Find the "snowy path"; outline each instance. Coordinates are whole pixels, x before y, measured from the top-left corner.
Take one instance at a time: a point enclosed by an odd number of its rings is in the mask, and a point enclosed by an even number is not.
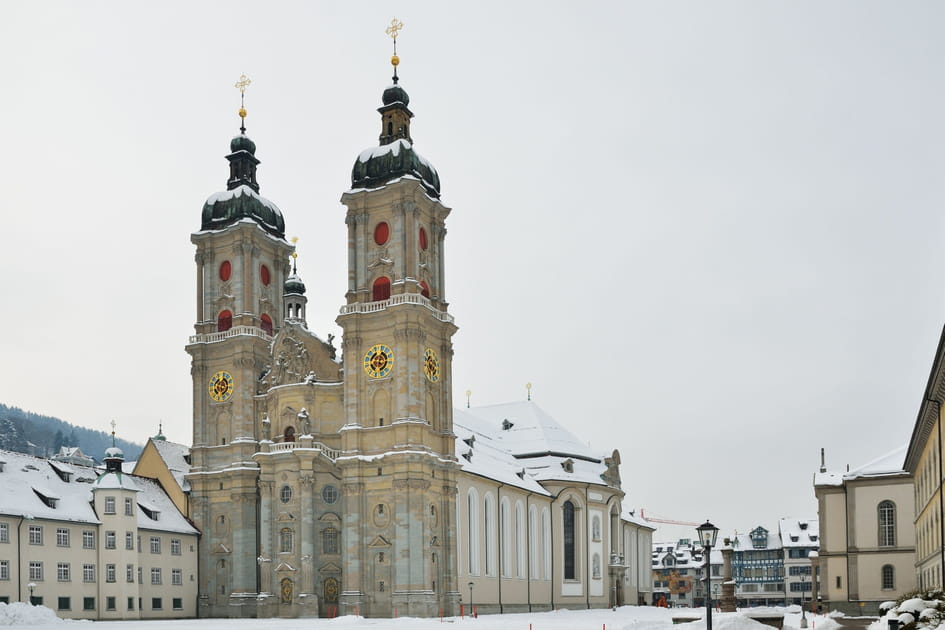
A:
[[[0,610],[0,625],[5,625],[2,612],[12,613],[18,607],[15,625],[28,625],[32,628],[55,628],[62,630],[70,625],[91,629],[91,625],[98,625],[104,630],[121,630],[146,628],[150,630],[183,630],[199,626],[203,630],[311,630],[315,628],[330,630],[369,628],[373,630],[403,630],[414,628],[468,630],[668,630],[673,627],[672,617],[682,615],[702,615],[705,611],[694,609],[664,609],[652,607],[622,607],[615,611],[607,609],[495,615],[484,615],[476,619],[464,618],[427,619],[411,618],[387,619],[371,619],[349,616],[332,619],[218,619],[90,622],[86,621],[52,621],[48,609],[36,608],[31,610],[23,605],[16,604]],[[769,628],[738,613],[714,613],[713,618],[713,630],[764,630]],[[810,630],[839,630],[839,624],[832,618],[817,616],[810,625]],[[795,630],[799,624],[799,613],[787,613],[784,624],[785,630]],[[701,620],[677,627],[681,630],[705,630],[705,623]]]

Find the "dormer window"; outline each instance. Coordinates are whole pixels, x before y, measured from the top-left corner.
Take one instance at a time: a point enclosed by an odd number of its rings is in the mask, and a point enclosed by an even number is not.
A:
[[[150,519],[154,521],[158,521],[160,512],[156,509],[149,508],[140,503],[139,502],[139,507],[144,514]]]
[[[470,437],[463,440],[469,447],[473,447],[475,442],[475,436],[470,436]]]
[[[798,542],[799,540],[799,536],[797,535],[791,535],[790,538],[792,542]]]
[[[52,509],[56,509],[59,498],[47,493],[41,492],[33,487],[34,492],[46,506]]]
[[[573,460],[569,458],[561,462],[561,466],[565,472],[570,473],[574,473],[573,464]]]
[[[504,419],[502,423],[502,429],[507,431],[511,429],[514,425],[515,424],[511,422],[507,419]]]
[[[462,454],[463,458],[470,462],[471,462],[472,455],[472,451],[468,451],[468,452]]]
[[[808,523],[804,522],[800,522],[799,525],[801,530],[806,530],[808,527]]]

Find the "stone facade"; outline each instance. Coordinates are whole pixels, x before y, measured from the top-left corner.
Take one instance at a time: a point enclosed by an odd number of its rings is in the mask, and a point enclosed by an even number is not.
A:
[[[439,179],[431,165],[411,149],[406,93],[399,85],[384,92],[381,145],[359,156],[354,173],[371,187],[352,187],[340,199],[347,208],[348,286],[337,324],[344,330],[341,348],[310,331],[305,320],[305,288],[290,258],[294,249],[284,238],[283,219],[275,205],[257,195],[255,144],[243,135],[231,142],[229,191],[212,196],[204,208],[203,229],[191,237],[197,249],[197,321],[187,349],[192,358],[194,417],[188,513],[200,530],[199,616],[330,616],[355,613],[373,617],[458,615],[471,583],[473,604],[484,612],[609,605],[638,600],[640,571],[628,570],[631,556],[648,547],[651,528],[642,521],[623,518],[618,455],[596,455],[571,436],[571,451],[532,450],[547,430],[564,430],[538,410],[519,409],[519,432],[507,431],[513,421],[469,411],[473,430],[454,424],[451,338],[457,330],[446,301],[444,255],[448,208],[439,199]],[[472,435],[496,435],[494,453],[482,442],[474,447]],[[533,440],[511,444],[500,440],[528,433]],[[478,465],[495,454],[494,467]]]

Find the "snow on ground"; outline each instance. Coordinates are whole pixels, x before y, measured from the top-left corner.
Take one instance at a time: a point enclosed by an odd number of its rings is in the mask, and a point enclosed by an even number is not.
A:
[[[683,608],[670,609],[651,607],[622,607],[615,610],[560,610],[555,612],[487,615],[474,619],[457,617],[426,619],[414,618],[380,619],[347,616],[333,619],[200,619],[98,622],[58,620],[52,610],[44,607],[18,603],[8,605],[0,604],[0,625],[29,625],[33,628],[51,627],[62,630],[79,623],[84,628],[100,625],[108,630],[142,629],[161,630],[189,629],[199,623],[202,630],[310,630],[315,625],[326,630],[356,630],[360,628],[375,630],[405,630],[415,628],[469,630],[671,630],[673,616],[700,617],[697,621],[678,626],[676,630],[705,630],[704,610]],[[738,613],[713,613],[713,630],[771,630],[746,615],[762,612],[758,609],[746,609]],[[819,615],[815,617],[808,616],[809,629],[814,630],[838,630],[839,625],[835,618]],[[763,610],[785,614],[784,629],[798,629],[800,617],[798,607]]]

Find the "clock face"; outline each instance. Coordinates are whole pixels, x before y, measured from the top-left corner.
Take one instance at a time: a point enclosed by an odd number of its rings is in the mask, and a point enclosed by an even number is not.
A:
[[[224,402],[230,398],[234,390],[234,381],[232,376],[226,371],[218,371],[210,378],[208,389],[211,399],[216,402]]]
[[[426,348],[424,354],[423,371],[428,380],[434,383],[438,382],[440,375],[439,363],[436,352],[430,348]]]
[[[378,344],[371,347],[365,355],[363,363],[365,370],[369,377],[374,378],[383,378],[389,375],[392,369],[394,361],[394,357],[393,352],[389,346]]]

